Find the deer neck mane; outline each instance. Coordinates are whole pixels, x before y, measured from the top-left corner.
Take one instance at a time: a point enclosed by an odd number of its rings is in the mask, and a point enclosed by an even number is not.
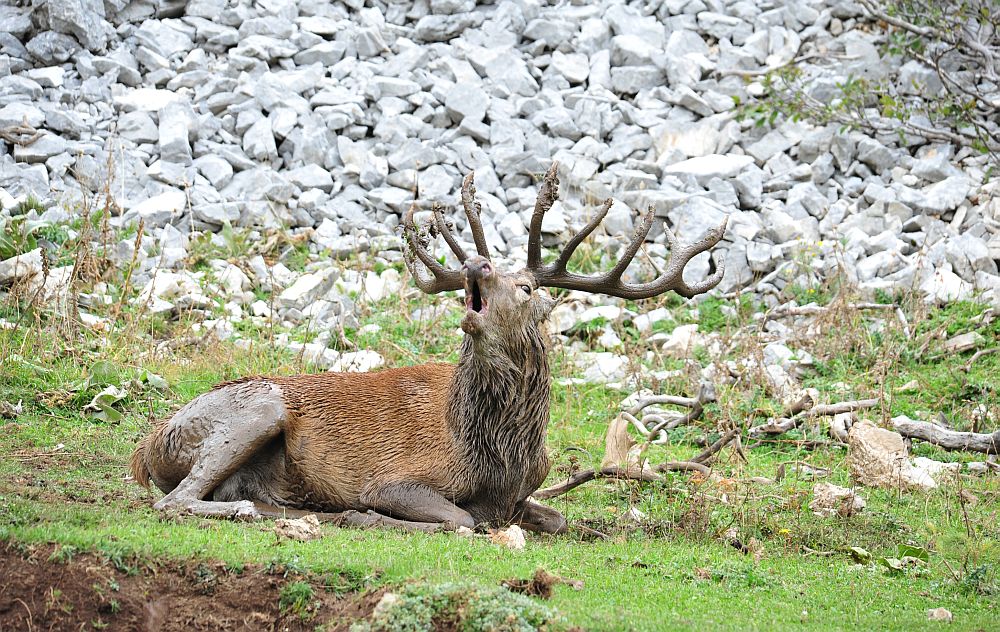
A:
[[[544,449],[545,434],[549,418],[550,373],[545,338],[537,326],[532,325],[518,335],[506,336],[501,340],[466,335],[450,389],[446,418],[449,427],[468,457],[479,466],[511,465],[532,458]]]

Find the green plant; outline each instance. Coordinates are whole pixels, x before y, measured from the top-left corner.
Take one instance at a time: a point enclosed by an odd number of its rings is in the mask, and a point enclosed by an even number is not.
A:
[[[821,125],[834,124],[844,129],[860,129],[877,136],[917,136],[932,141],[966,146],[990,155],[994,169],[1000,157],[1000,128],[994,123],[999,109],[990,91],[989,84],[969,79],[981,76],[996,77],[994,69],[1000,57],[1000,15],[993,0],[860,0],[869,16],[888,31],[882,52],[887,56],[921,62],[933,75],[933,88],[923,85],[907,85],[892,75],[874,78],[852,75],[835,84],[832,96],[821,98],[815,96],[814,88],[828,81],[829,68],[806,70],[802,63],[793,63],[768,72],[761,81],[762,96],[738,105],[739,116],[752,120],[759,126],[772,126],[780,119],[796,120],[805,119]]]
[[[294,614],[303,619],[309,618],[310,614],[310,607],[314,598],[314,592],[310,584],[303,581],[295,581],[289,583],[282,587],[279,596],[279,607],[282,612]]]
[[[537,603],[525,596],[512,593],[502,588],[487,588],[458,584],[409,585],[398,593],[384,599],[369,621],[357,623],[351,627],[351,632],[420,632],[433,629],[455,629],[467,632],[530,632],[563,622],[562,618],[552,610]]]

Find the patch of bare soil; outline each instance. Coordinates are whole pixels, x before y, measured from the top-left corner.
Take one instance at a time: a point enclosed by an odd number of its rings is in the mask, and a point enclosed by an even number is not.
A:
[[[346,630],[352,622],[369,615],[380,597],[380,593],[339,595],[327,592],[316,582],[311,582],[314,592],[306,608],[284,611],[278,606],[282,587],[303,577],[284,577],[280,571],[249,565],[237,572],[220,563],[109,559],[99,554],[77,553],[51,545],[26,545],[14,542],[0,542],[0,631],[83,630],[133,630],[150,631],[311,630],[321,623],[329,630]]]

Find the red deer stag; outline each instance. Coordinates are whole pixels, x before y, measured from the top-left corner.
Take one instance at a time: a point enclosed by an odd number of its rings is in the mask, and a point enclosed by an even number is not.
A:
[[[550,468],[544,445],[549,413],[550,372],[543,324],[555,302],[542,287],[598,292],[628,299],[642,299],[673,290],[687,298],[709,290],[722,278],[721,266],[703,282],[689,285],[681,276],[690,258],[713,247],[724,234],[725,223],[699,242],[682,248],[668,230],[671,256],[660,277],[648,283],[623,283],[622,277],[653,223],[653,208],[642,217],[620,261],[609,272],[591,277],[566,271],[575,249],[599,226],[611,204],[610,199],[552,263],[542,264],[541,229],[543,217],[557,198],[559,184],[555,163],[542,182],[530,224],[527,267],[515,273],[500,272],[490,260],[471,174],[463,180],[462,199],[478,254],[470,256],[463,252],[437,204],[427,229],[417,229],[411,208],[402,221],[408,247],[405,261],[419,289],[430,294],[464,288],[466,313],[461,325],[465,334],[458,365],[434,363],[369,373],[330,373],[284,377],[251,377],[225,383],[196,398],[158,426],[137,447],[130,466],[136,481],[148,487],[150,480],[166,494],[153,507],[210,516],[300,515],[307,509],[324,518],[354,525],[390,525],[419,530],[517,523],[530,530],[563,533],[568,525],[561,514],[528,498],[542,483]],[[447,269],[428,252],[429,239],[439,233],[462,264],[461,270]]]

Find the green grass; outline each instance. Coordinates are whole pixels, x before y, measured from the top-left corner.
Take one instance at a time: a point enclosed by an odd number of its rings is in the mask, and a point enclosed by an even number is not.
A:
[[[486,590],[509,578],[529,578],[537,568],[584,583],[581,591],[560,583],[547,606],[586,630],[737,629],[932,629],[925,610],[946,606],[960,629],[990,629],[998,618],[1000,484],[995,477],[966,477],[926,495],[861,488],[869,507],[849,518],[818,518],[808,509],[813,481],[798,477],[791,466],[798,461],[831,469],[830,482],[850,485],[842,448],[807,450],[797,440],[825,438],[825,427],[804,428],[748,451],[748,464],[726,449],[716,468],[721,477],[708,481],[676,473],[657,483],[596,481],[549,502],[571,520],[609,534],[609,540],[531,535],[525,551],[510,551],[479,538],[323,527],[324,538],[309,542],[277,541],[270,524],[164,518],[149,508],[156,496],[126,479],[126,463],[135,444],[158,418],[220,381],[250,374],[286,374],[315,370],[298,356],[273,347],[270,331],[242,330],[255,344],[248,350],[223,342],[154,353],[158,342],[184,335],[191,324],[126,315],[110,335],[81,328],[68,332],[59,321],[8,303],[1,316],[21,326],[0,332],[0,402],[23,402],[24,413],[0,423],[0,540],[59,543],[55,563],[86,549],[98,552],[125,572],[138,569],[141,558],[218,559],[234,570],[250,564],[281,565],[289,578],[282,607],[305,617],[313,612],[298,578],[306,575],[337,594],[384,587],[414,595],[438,595],[442,584],[473,584]],[[959,428],[993,429],[1000,414],[1000,355],[983,356],[964,373],[969,354],[956,359],[941,355],[941,338],[975,328],[994,346],[1000,341],[1000,325],[976,326],[982,306],[961,302],[943,310],[908,313],[914,334],[907,339],[891,321],[879,332],[868,328],[873,316],[843,316],[819,338],[799,345],[817,358],[816,371],[802,379],[830,402],[889,393],[888,415],[943,412]],[[345,332],[347,343],[380,352],[391,366],[456,359],[459,302],[447,296],[406,300],[396,297],[361,309],[361,325],[379,324],[380,333]],[[554,459],[549,483],[601,462],[606,428],[626,394],[600,385],[554,385],[548,447]],[[734,385],[719,385],[719,402],[708,407],[705,418],[672,433],[670,444],[649,448],[650,460],[687,459],[700,450],[689,439],[717,434],[717,424],[754,425],[782,408],[752,375]],[[753,306],[708,299],[695,308],[661,300],[675,311],[665,329],[697,319],[702,331],[717,333],[734,361],[754,352],[732,336],[752,321]],[[115,425],[98,421],[81,411],[103,383],[132,380],[146,370],[167,379],[168,390],[135,383],[118,406],[124,417]],[[699,377],[684,361],[654,354],[647,367],[681,369],[680,376],[653,385],[659,392],[694,395]],[[878,560],[898,556],[900,544],[927,549],[928,561],[895,573]],[[629,324],[610,323],[626,343],[625,352],[642,359],[647,349]],[[560,348],[552,352],[554,378],[573,377],[578,371]],[[922,443],[917,453],[942,460],[975,461],[973,455],[944,452]],[[645,513],[647,521],[633,528],[625,517],[631,507]],[[856,564],[849,547],[861,547],[872,555],[870,563]],[[277,329],[301,340],[311,339],[318,331]],[[730,529],[746,545],[744,554],[728,542]],[[919,387],[901,393],[895,390],[913,379]]]

